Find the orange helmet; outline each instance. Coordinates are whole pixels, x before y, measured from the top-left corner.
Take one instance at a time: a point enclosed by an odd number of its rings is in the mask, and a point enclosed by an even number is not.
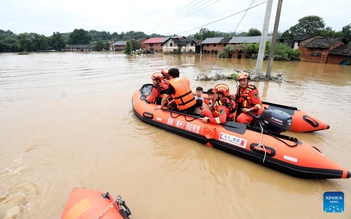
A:
[[[223,83],[218,83],[220,84],[215,85],[213,89],[213,92],[214,94],[219,93],[223,93],[224,96],[228,96],[230,94],[230,90],[228,86],[229,85],[227,85]]]
[[[249,81],[250,79],[250,75],[249,74],[245,72],[242,72],[238,75],[237,80],[238,81],[239,81],[243,79],[246,79],[246,77]]]
[[[164,77],[168,77],[169,76],[168,71],[168,69],[166,68],[164,69],[162,69],[161,72]]]
[[[152,74],[151,78],[152,80],[159,79],[160,81],[163,80],[163,76],[162,73],[156,72]]]

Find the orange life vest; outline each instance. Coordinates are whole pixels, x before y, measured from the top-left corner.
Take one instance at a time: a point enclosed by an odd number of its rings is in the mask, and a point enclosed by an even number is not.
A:
[[[237,92],[236,101],[238,104],[240,108],[249,108],[255,106],[255,105],[252,101],[250,95],[249,97],[249,93],[253,90],[257,89],[254,85],[250,84],[246,89],[241,89],[240,87],[236,88],[238,89]],[[240,90],[243,90],[241,93]]]
[[[197,103],[194,96],[191,90],[190,83],[189,79],[177,77],[178,78],[172,78],[170,81],[170,85],[174,88],[175,92],[175,93],[172,97],[177,105],[179,110],[183,110],[193,106]]]
[[[225,111],[227,117],[227,121],[234,121],[235,117],[236,107],[235,101],[228,96],[223,101],[219,100],[218,99],[215,103],[215,108],[214,113],[213,111],[214,116],[218,116],[221,114],[223,114],[223,112],[219,112],[220,105],[221,106],[225,106],[226,110]]]

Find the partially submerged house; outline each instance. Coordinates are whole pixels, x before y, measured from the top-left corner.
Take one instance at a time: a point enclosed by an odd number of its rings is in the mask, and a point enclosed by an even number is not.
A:
[[[86,45],[66,45],[65,47],[65,51],[92,51],[93,45],[88,44]]]
[[[206,38],[201,44],[202,44],[202,52],[205,54],[217,54],[227,45],[231,38],[227,37],[214,37],[210,38]]]
[[[162,37],[158,38],[150,38],[144,41],[145,50],[147,50],[151,52],[163,52],[163,45],[171,38],[169,37]]]
[[[234,51],[232,55],[232,58],[238,58],[238,59],[247,57],[246,56],[246,49],[244,45],[247,44],[256,44],[260,43],[261,39],[261,36],[240,36],[236,37],[232,37],[228,43],[228,45],[234,45]],[[272,40],[272,36],[267,36],[266,40],[269,41],[271,41]]]

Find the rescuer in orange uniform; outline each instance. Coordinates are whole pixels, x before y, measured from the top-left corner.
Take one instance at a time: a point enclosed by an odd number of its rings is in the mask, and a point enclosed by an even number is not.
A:
[[[156,72],[152,74],[151,78],[153,82],[152,93],[150,96],[147,93],[146,96],[146,100],[150,103],[162,104],[161,103],[161,101],[165,92],[168,88],[168,84],[164,83],[162,74],[158,72]]]
[[[208,122],[214,124],[223,124],[227,122],[225,121],[233,121],[234,119],[234,114],[236,109],[236,105],[234,100],[229,96],[230,92],[229,86],[223,83],[221,83],[214,86],[213,90],[214,96],[215,94],[214,101],[215,99],[214,105],[214,109],[212,112],[210,109],[206,108],[202,110],[201,114],[206,117],[201,119],[204,122]]]
[[[238,75],[237,80],[239,83],[235,96],[235,101],[237,105],[238,109],[238,115],[236,119],[236,122],[241,123],[248,124],[253,120],[253,116],[256,116],[261,114],[264,109],[259,94],[258,90],[254,85],[250,84],[249,85],[250,76],[247,72],[242,72]]]
[[[171,97],[173,98],[173,103],[172,105],[174,109],[175,110],[183,112],[188,112],[193,113],[196,107],[196,101],[193,93],[191,89],[190,82],[188,78],[179,77],[180,73],[178,69],[176,68],[171,68],[168,72],[170,78],[169,85],[169,86],[164,95],[161,102],[161,106],[157,106],[156,105],[155,110],[161,109],[167,102],[168,98]]]
[[[163,76],[163,79],[164,83],[169,84],[169,80],[170,80],[168,72],[168,69],[166,68],[164,69],[162,69],[161,72]]]

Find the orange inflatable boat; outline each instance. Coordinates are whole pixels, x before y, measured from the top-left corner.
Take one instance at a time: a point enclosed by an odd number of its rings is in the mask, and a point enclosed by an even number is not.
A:
[[[291,106],[287,106],[269,102],[262,101],[263,105],[265,109],[276,110],[282,111],[288,114],[292,117],[291,126],[289,130],[289,131],[302,133],[305,132],[312,132],[316,131],[329,129],[330,127],[328,124],[317,118],[310,115],[305,111],[301,110],[296,107]],[[203,96],[206,100],[208,97],[206,93],[205,94],[204,92]]]
[[[295,138],[279,134],[281,132],[288,130],[291,124],[291,117],[284,112],[271,110],[266,110],[268,116],[263,115],[264,119],[259,124],[259,128],[252,127],[248,127],[244,124],[233,122],[228,122],[224,125],[220,125],[205,123],[197,116],[173,111],[167,109],[155,110],[155,104],[150,104],[145,101],[145,92],[150,93],[152,85],[146,84],[133,94],[132,103],[134,114],[142,121],[168,131],[197,141],[206,145],[244,158],[265,166],[299,178],[321,179],[336,178],[351,178],[351,173],[327,157],[316,147],[310,145]]]
[[[286,106],[268,102],[262,102],[264,106],[265,109],[273,109],[282,111],[292,116],[292,123],[289,131],[296,132],[311,132],[321,130],[325,130],[330,128],[330,126],[326,123],[317,118],[314,117],[310,115],[306,112],[295,107],[291,106]]]
[[[131,213],[124,200],[119,195],[113,198],[108,192],[104,193],[97,191],[89,190],[81,188],[76,188],[72,190],[72,191],[62,214],[61,219],[86,219],[90,218],[113,219],[129,219]]]

